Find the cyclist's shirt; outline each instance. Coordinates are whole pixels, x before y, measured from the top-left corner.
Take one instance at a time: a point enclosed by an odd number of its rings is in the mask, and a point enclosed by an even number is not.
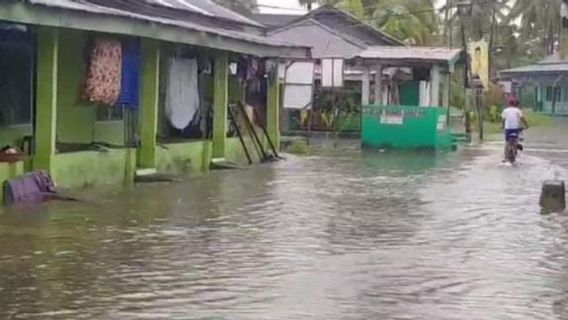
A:
[[[522,120],[523,115],[522,111],[518,108],[514,107],[508,107],[503,110],[503,111],[501,116],[505,123],[505,130],[521,129],[522,127],[521,118]]]

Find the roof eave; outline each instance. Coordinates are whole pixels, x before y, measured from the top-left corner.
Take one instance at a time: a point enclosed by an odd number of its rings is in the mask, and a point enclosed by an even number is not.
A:
[[[274,45],[243,40],[236,37],[223,36],[218,34],[185,28],[171,24],[148,20],[136,19],[122,16],[104,15],[91,12],[37,5],[29,5],[19,2],[0,2],[0,20],[36,25],[88,31],[94,31],[115,34],[127,35],[212,48],[264,57],[275,57],[295,59],[301,59],[310,58],[311,52],[309,48],[290,45]]]

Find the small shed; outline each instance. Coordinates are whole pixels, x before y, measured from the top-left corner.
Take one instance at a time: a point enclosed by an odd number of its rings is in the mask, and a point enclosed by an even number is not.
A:
[[[419,148],[442,149],[451,147],[451,133],[448,127],[448,122],[450,83],[450,74],[454,72],[456,64],[460,61],[462,50],[434,47],[401,47],[373,46],[355,55],[352,59],[359,70],[363,72],[362,89],[362,103],[363,107],[362,122],[362,146],[384,148]],[[385,83],[384,78],[376,75],[382,75],[384,68],[394,68],[409,69],[413,80],[401,81],[391,78]],[[375,82],[373,100],[370,100],[371,76],[371,70],[375,71]]]

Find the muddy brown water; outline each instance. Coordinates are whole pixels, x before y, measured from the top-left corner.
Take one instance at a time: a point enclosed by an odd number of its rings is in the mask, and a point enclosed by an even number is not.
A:
[[[568,217],[563,214],[541,215],[538,205],[539,189],[545,178],[568,178],[568,122],[560,122],[551,128],[531,130],[527,137],[527,149],[516,168],[500,165],[500,142],[492,142],[451,153],[362,152],[354,142],[343,142],[339,150],[322,146],[310,157],[289,157],[287,161],[236,171],[215,173],[176,184],[147,185],[123,192],[90,191],[83,194],[88,203],[55,203],[33,208],[12,209],[0,214],[0,319],[339,319],[465,319],[568,319]]]

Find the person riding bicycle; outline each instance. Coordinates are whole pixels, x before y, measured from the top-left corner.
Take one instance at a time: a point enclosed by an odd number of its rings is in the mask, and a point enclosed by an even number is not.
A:
[[[506,146],[508,142],[512,137],[520,138],[519,137],[524,128],[528,129],[529,127],[528,123],[522,112],[518,99],[514,97],[510,97],[507,103],[507,107],[503,111],[501,115],[503,121],[502,123],[505,133]],[[522,151],[522,145],[518,144],[517,147]]]

